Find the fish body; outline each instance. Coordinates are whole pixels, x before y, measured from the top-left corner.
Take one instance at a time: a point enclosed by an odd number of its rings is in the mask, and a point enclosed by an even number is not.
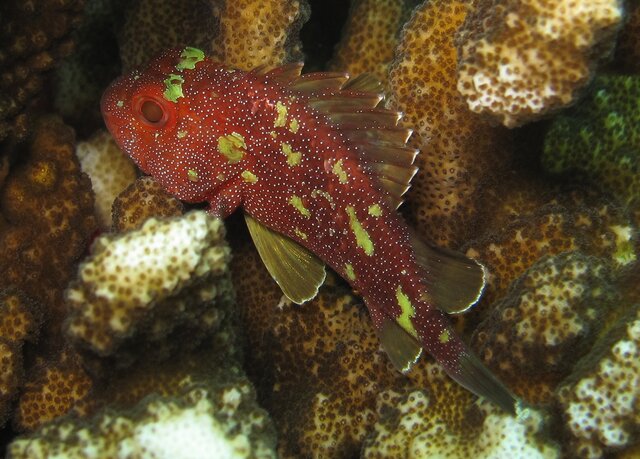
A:
[[[207,59],[198,49],[187,48],[167,51],[145,69],[120,78],[103,95],[102,108],[107,126],[124,151],[129,154],[144,172],[151,175],[178,198],[188,202],[209,202],[209,212],[225,217],[240,206],[254,221],[304,247],[338,273],[361,295],[382,338],[388,341],[403,334],[410,350],[401,345],[395,353],[406,371],[419,357],[410,344],[413,340],[438,360],[450,375],[475,392],[493,399],[504,408],[513,412],[515,401],[504,387],[483,367],[453,331],[444,313],[435,306],[429,284],[430,269],[418,253],[409,229],[394,208],[415,170],[411,165],[415,153],[405,146],[409,132],[395,126],[400,116],[377,107],[381,96],[367,91],[345,89],[346,74],[314,74],[298,77],[300,66],[290,65],[268,71],[243,72]]]

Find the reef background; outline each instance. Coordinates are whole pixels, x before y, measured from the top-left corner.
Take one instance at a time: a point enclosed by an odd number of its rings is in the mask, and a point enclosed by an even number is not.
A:
[[[632,1],[542,1],[292,0],[189,0],[180,2],[105,0],[5,0],[0,6],[0,384],[1,439],[9,457],[86,456],[87,447],[99,450],[102,457],[118,457],[124,444],[136,458],[160,452],[173,458],[197,444],[196,456],[221,445],[237,457],[522,457],[638,457],[640,453],[640,307],[638,283],[638,228],[640,224],[640,6]],[[400,212],[427,242],[464,252],[486,264],[490,276],[487,291],[478,306],[454,319],[458,330],[496,374],[532,408],[518,421],[454,384],[427,356],[406,377],[396,372],[379,346],[365,308],[343,281],[331,275],[316,299],[300,307],[281,302],[280,291],[262,265],[237,214],[223,223],[204,214],[198,206],[186,207],[136,170],[105,131],[99,111],[100,94],[116,76],[146,62],[168,46],[198,46],[226,64],[244,69],[304,60],[305,71],[371,72],[384,83],[387,107],[404,112],[402,125],[414,129],[410,144],[420,149],[418,174]]]

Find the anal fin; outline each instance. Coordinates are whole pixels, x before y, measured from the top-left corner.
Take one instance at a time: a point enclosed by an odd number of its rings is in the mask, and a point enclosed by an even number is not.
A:
[[[382,346],[395,368],[404,374],[408,373],[421,356],[423,349],[419,342],[398,324],[395,320],[385,317],[378,329],[378,335]]]

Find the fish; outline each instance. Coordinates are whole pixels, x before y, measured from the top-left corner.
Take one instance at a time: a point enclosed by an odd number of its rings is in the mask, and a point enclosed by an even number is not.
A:
[[[224,218],[241,207],[252,238],[268,270],[289,300],[300,305],[315,297],[326,276],[326,265],[340,275],[363,299],[384,350],[398,370],[407,374],[426,350],[456,382],[514,415],[520,402],[456,334],[447,315],[461,313],[477,302],[486,284],[486,270],[480,263],[450,250],[429,246],[413,233],[397,210],[418,168],[413,164],[418,151],[406,145],[412,131],[399,125],[401,114],[383,107],[380,81],[366,74],[353,78],[342,72],[319,72],[302,74],[302,63],[291,63],[272,68],[264,66],[248,71],[232,68],[206,57],[201,49],[186,47],[167,50],[145,66],[115,80],[102,95],[101,108],[105,124],[122,150],[131,157],[140,169],[181,200],[190,203],[206,203],[208,213]]]

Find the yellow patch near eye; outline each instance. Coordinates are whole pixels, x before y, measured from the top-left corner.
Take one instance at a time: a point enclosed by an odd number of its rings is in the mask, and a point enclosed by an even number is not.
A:
[[[417,338],[417,333],[410,319],[415,316],[415,310],[408,297],[402,290],[401,286],[397,286],[396,295],[397,302],[401,309],[401,314],[395,319],[402,328],[413,336]]]
[[[234,163],[239,162],[243,158],[246,146],[243,136],[235,132],[231,133],[231,134],[218,138],[218,151],[226,157],[229,163]]]
[[[374,251],[374,246],[367,231],[364,228],[359,221],[356,215],[354,207],[348,206],[345,210],[348,215],[351,229],[356,239],[357,246],[361,247],[366,255],[371,256]]]
[[[333,164],[332,171],[338,178],[339,182],[344,184],[347,183],[348,177],[342,166],[343,160],[341,159],[337,161]]]
[[[122,108],[124,106],[124,102],[122,100],[118,100],[116,104],[117,107]]]
[[[197,182],[199,179],[199,177],[197,171],[191,169],[187,171],[187,177],[189,181],[193,182]]]
[[[297,228],[295,228],[294,231],[297,236],[301,239],[303,240],[307,240],[308,235]]]
[[[300,214],[307,218],[309,218],[311,215],[309,211],[304,205],[302,199],[298,196],[294,195],[289,199],[289,204],[293,206]]]
[[[178,131],[176,135],[177,137],[177,138],[181,139],[187,136],[187,131]]]
[[[298,122],[295,118],[291,120],[289,124],[289,130],[293,133],[297,133],[297,132],[299,128],[299,124]]]
[[[258,181],[258,177],[251,172],[247,170],[246,170],[241,173],[241,176],[245,182],[250,183],[255,183]]]
[[[368,207],[368,214],[374,217],[379,217],[382,215],[382,211],[381,207],[377,204],[375,204]]]
[[[286,124],[287,111],[287,107],[284,105],[279,101],[276,104],[277,117],[274,123],[274,127],[284,127]]]
[[[350,281],[354,281],[356,277],[352,264],[346,263],[345,266],[345,273]]]
[[[295,166],[300,164],[302,154],[299,152],[294,152],[289,144],[285,143],[282,143],[282,151],[287,157],[287,164],[290,166]]]
[[[185,47],[180,55],[181,59],[176,66],[176,68],[178,71],[194,69],[197,63],[203,61],[205,57],[203,51],[199,49],[191,47]]]
[[[176,103],[177,99],[184,96],[182,89],[182,84],[184,83],[184,79],[181,75],[173,74],[169,74],[167,78],[163,82],[165,86],[165,90],[163,93],[164,98],[169,101]]]
[[[439,336],[439,342],[443,344],[444,344],[448,343],[451,337],[448,329],[445,329]]]

